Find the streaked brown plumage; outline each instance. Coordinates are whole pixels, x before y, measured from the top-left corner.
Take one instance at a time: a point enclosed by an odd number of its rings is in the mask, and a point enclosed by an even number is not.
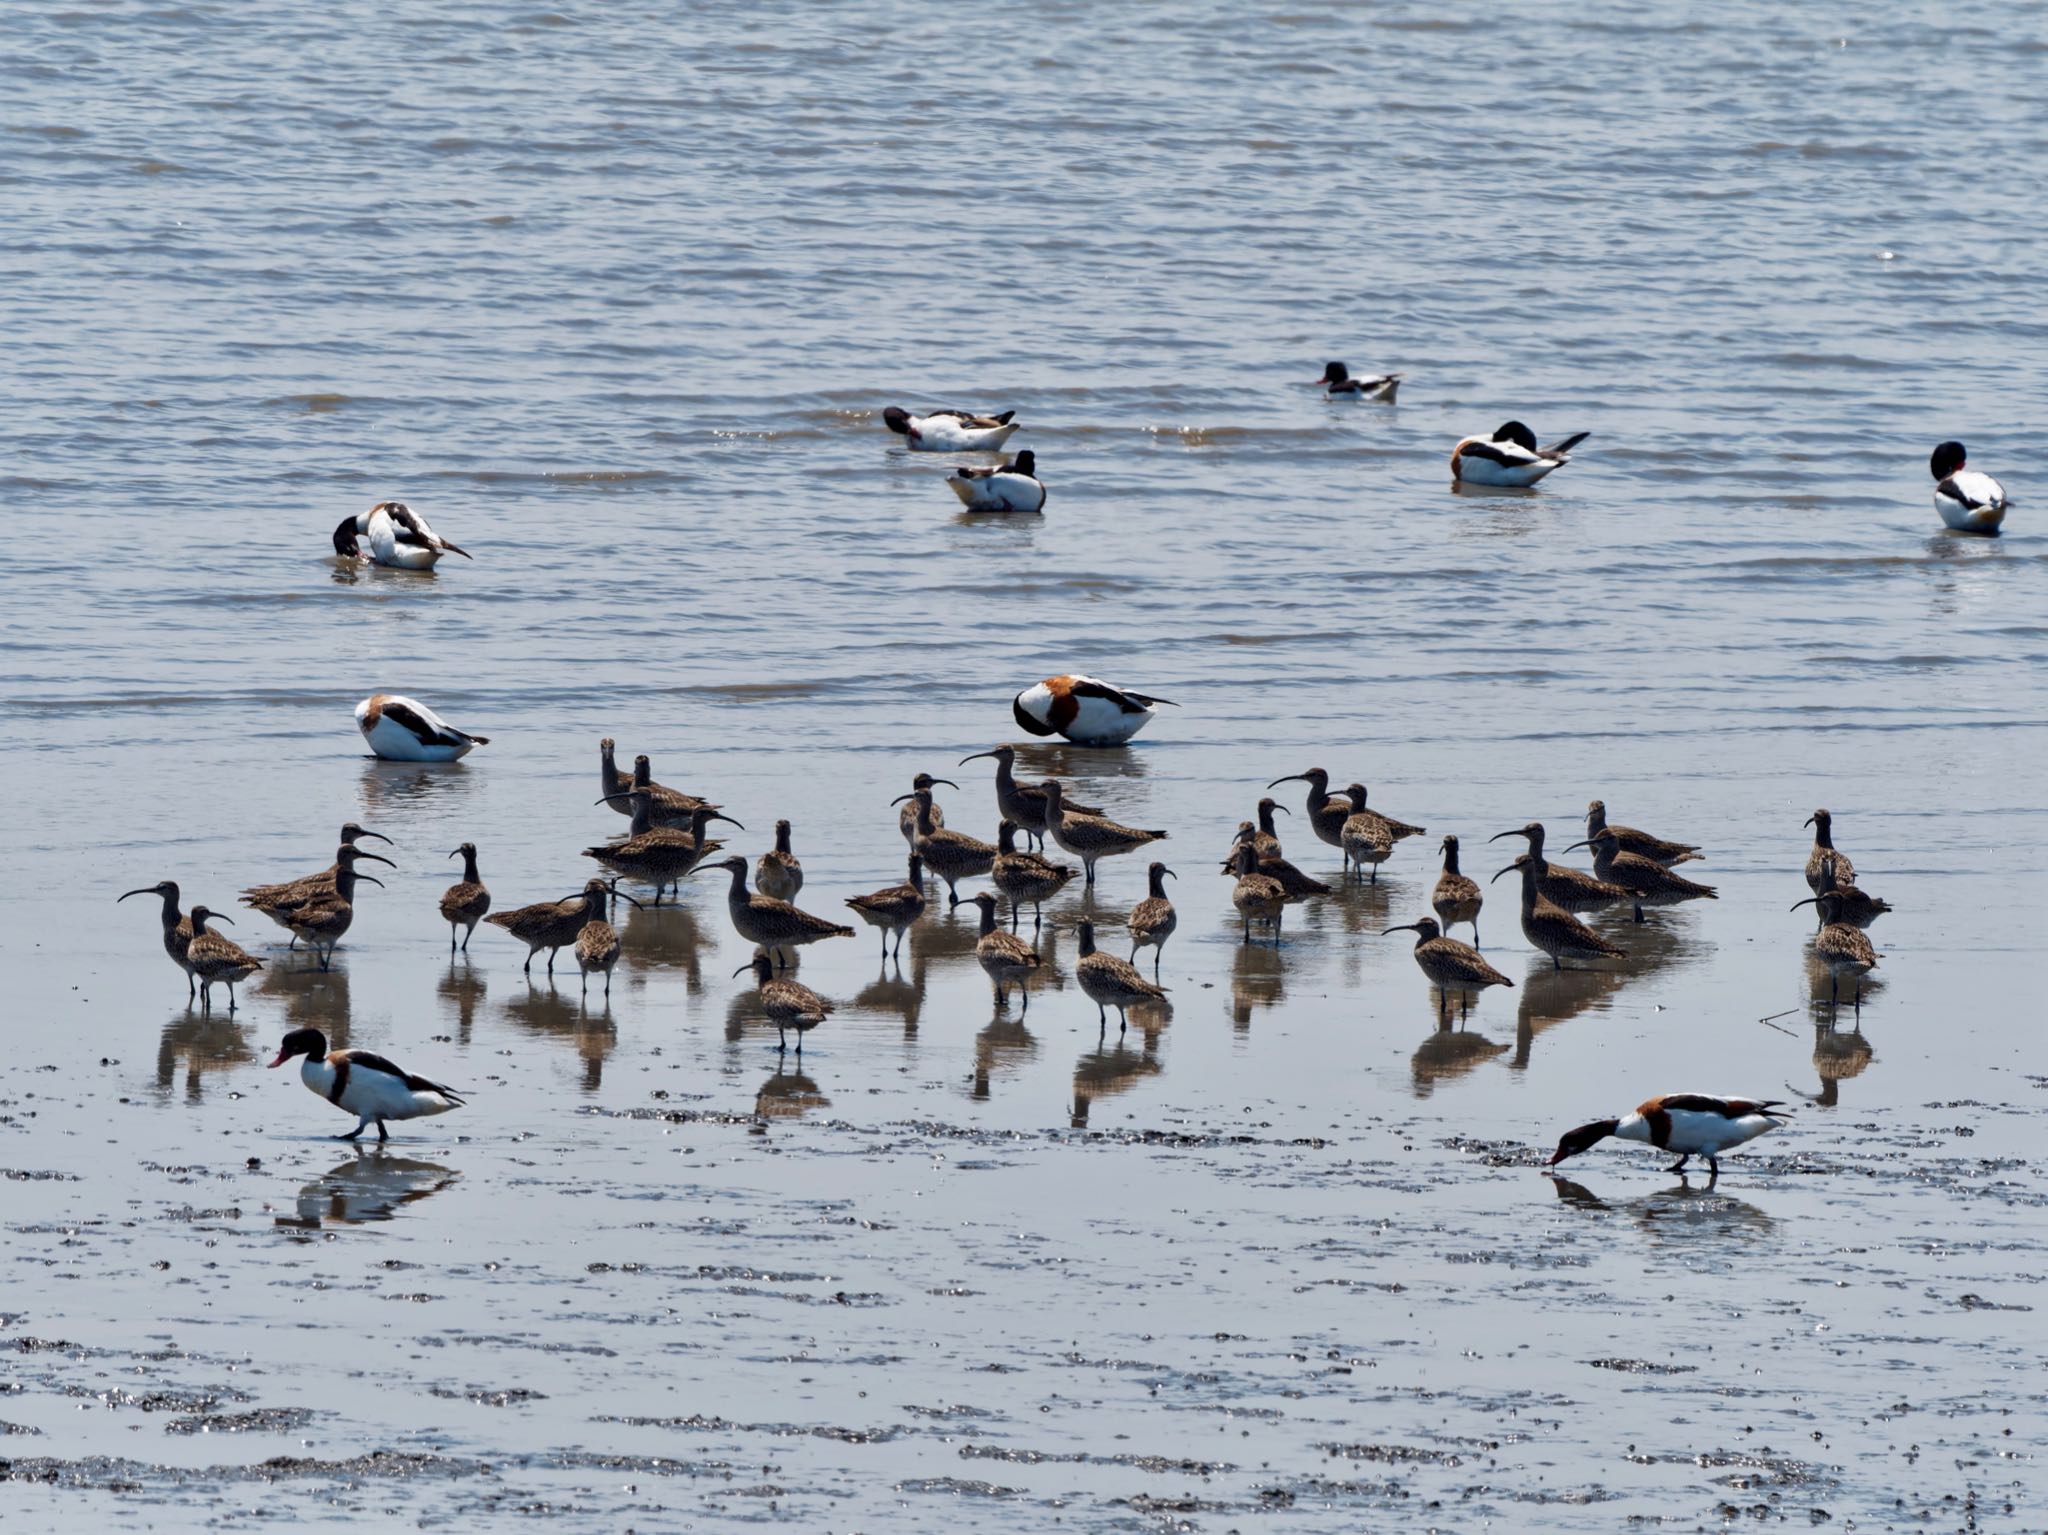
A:
[[[948,886],[949,907],[958,905],[957,880],[988,873],[998,852],[995,846],[937,824],[931,788],[916,789],[908,798],[913,802],[916,819],[916,833],[912,846],[921,856],[928,871]]]
[[[1276,949],[1279,943],[1281,923],[1287,900],[1286,891],[1278,880],[1259,871],[1257,852],[1248,840],[1236,847],[1237,876],[1232,893],[1232,904],[1241,917],[1243,926],[1242,943],[1251,943],[1251,925],[1256,920],[1268,924]]]
[[[1101,858],[1126,854],[1169,836],[1165,830],[1146,830],[1129,827],[1103,816],[1076,811],[1065,804],[1063,785],[1056,779],[1047,779],[1041,786],[1046,798],[1046,817],[1048,833],[1061,848],[1084,861],[1084,883],[1092,885],[1095,879],[1095,863]]]
[[[605,896],[614,896],[638,907],[640,903],[616,890],[606,881],[593,879],[585,888],[590,895],[592,885],[602,892],[586,910],[592,913],[577,933],[573,949],[582,977],[582,990],[587,995],[588,975],[597,970],[604,975],[604,995],[608,999],[613,970],[620,956],[622,945],[618,932],[605,916]]]
[[[1042,902],[1055,896],[1072,878],[1075,872],[1072,866],[1054,862],[1037,853],[1017,850],[1015,846],[1016,824],[1006,819],[999,824],[998,851],[990,870],[990,882],[1011,901],[1012,926],[1019,922],[1021,903],[1033,903],[1035,927],[1042,919]]]
[[[755,886],[765,895],[787,901],[793,900],[803,887],[803,867],[791,850],[791,824],[786,818],[776,821],[774,848],[760,857],[756,865]]]
[[[1538,862],[1539,893],[1553,905],[1568,913],[1595,911],[1630,899],[1630,893],[1621,886],[1598,878],[1593,874],[1551,862],[1544,856],[1545,830],[1542,823],[1532,822],[1522,827],[1498,834],[1491,841],[1517,835],[1528,840],[1531,856]]]
[[[1818,896],[1823,888],[1823,864],[1831,856],[1834,862],[1834,877],[1838,885],[1854,885],[1856,872],[1852,861],[1833,846],[1831,812],[1826,809],[1817,809],[1805,824],[1814,827],[1814,843],[1806,863],[1805,876],[1810,889]]]
[[[982,891],[972,897],[980,912],[980,926],[976,949],[977,961],[992,981],[997,1008],[1005,1006],[1009,988],[1014,984],[1024,997],[1019,1016],[1028,1015],[1029,999],[1027,980],[1041,966],[1041,958],[1035,949],[1015,935],[999,928],[997,921],[997,896],[992,892]]]
[[[1360,810],[1347,817],[1340,830],[1340,844],[1344,857],[1344,877],[1348,881],[1354,868],[1363,876],[1367,870],[1371,870],[1371,882],[1376,883],[1377,867],[1391,857],[1395,839],[1388,820],[1374,812]],[[1357,804],[1357,798],[1349,802]]]
[[[1667,906],[1693,899],[1717,899],[1716,889],[1677,874],[1674,870],[1648,857],[1621,851],[1616,831],[1608,826],[1588,840],[1595,856],[1595,874],[1601,880],[1628,890],[1637,923],[1644,922],[1644,906]]]
[[[1275,813],[1291,813],[1271,797],[1262,797],[1257,804],[1258,826],[1256,846],[1262,861],[1283,856],[1283,848],[1273,820]]]
[[[1441,935],[1436,920],[1424,917],[1415,923],[1398,925],[1385,930],[1383,935],[1398,931],[1414,931],[1418,934],[1414,949],[1414,961],[1438,992],[1442,1008],[1448,1012],[1450,995],[1454,992],[1465,994],[1479,992],[1490,986],[1513,986],[1513,982],[1493,967],[1471,946]]]
[[[162,942],[165,952],[188,978],[188,1001],[197,996],[197,988],[188,960],[188,950],[193,935],[191,921],[179,910],[180,890],[176,882],[163,881],[153,886],[129,891],[117,898],[117,902],[139,894],[155,894],[163,900],[160,915]]]
[[[381,880],[355,871],[355,858],[338,857],[338,866],[333,885],[325,890],[311,890],[281,914],[280,920],[300,939],[312,946],[323,970],[329,969],[335,947],[352,925],[354,896],[358,882],[363,881],[382,886]],[[340,853],[375,858],[375,854],[358,854],[356,849],[344,847]]]
[[[1616,834],[1619,850],[1641,856],[1668,867],[1684,862],[1700,860],[1703,855],[1699,846],[1667,840],[1628,826],[1609,825],[1603,800],[1590,801],[1586,818],[1588,841],[1595,839],[1604,828]]]
[[[1825,922],[1814,940],[1815,956],[1827,967],[1830,978],[1830,1000],[1838,1005],[1840,980],[1846,976],[1856,982],[1854,1005],[1859,1014],[1862,977],[1875,967],[1882,955],[1876,951],[1866,933],[1840,919],[1841,896],[1838,891],[1831,891],[1816,898]]]
[[[280,914],[314,895],[332,890],[339,863],[333,863],[317,873],[291,880],[249,887],[240,893],[243,903],[272,917],[280,926],[289,927]],[[350,821],[342,825],[338,840],[341,846],[353,848],[360,838],[372,837],[390,844],[390,839]]]
[[[904,935],[926,910],[926,900],[922,890],[922,861],[914,850],[909,856],[906,882],[867,894],[847,899],[846,904],[857,912],[866,922],[882,931],[882,953],[885,958],[891,953],[889,937],[895,935],[895,951],[899,956]]]
[[[625,795],[631,786],[631,776],[617,771],[615,756],[615,741],[606,736],[600,742],[600,772],[602,803],[608,804],[615,812],[624,815],[632,815],[633,807]]]
[[[648,816],[652,827],[687,827],[700,807],[715,810],[719,808],[716,804],[660,784],[652,779],[650,758],[643,754],[636,756],[633,778],[625,787],[628,792],[644,792],[649,798]]]
[[[1539,892],[1547,863],[1538,853],[1524,854],[1513,864],[1495,874],[1494,879],[1511,872],[1520,872],[1522,885],[1521,924],[1526,938],[1553,960],[1554,969],[1562,970],[1564,958],[1625,957],[1627,951],[1603,938]]]
[[[758,1001],[770,1020],[776,1025],[781,1048],[787,1050],[787,1031],[793,1029],[798,1033],[797,1054],[801,1058],[804,1035],[824,1021],[835,1009],[835,1004],[801,983],[775,975],[773,961],[764,951],[736,970],[735,975],[751,970],[756,981]],[[725,862],[738,865],[735,882],[744,882],[745,861],[736,857]]]
[[[562,900],[536,903],[504,912],[493,912],[484,919],[488,925],[498,926],[529,947],[523,971],[530,974],[532,956],[545,947],[548,951],[547,974],[552,975],[556,951],[572,945],[585,923],[604,914],[608,889],[604,880],[593,878],[587,882],[583,892]]]
[[[1354,808],[1353,817],[1362,816],[1375,817],[1385,825],[1391,841],[1398,842],[1407,838],[1426,834],[1426,828],[1401,821],[1368,808],[1366,787],[1362,784],[1353,782],[1345,791]]]
[[[705,835],[711,820],[721,820],[737,826],[741,824],[708,805],[701,804],[691,813],[688,830],[656,825],[639,831],[620,842],[585,848],[583,853],[619,875],[655,885],[654,904],[659,905],[665,889],[679,888],[680,881],[725,844]],[[634,826],[641,826],[648,818],[642,809],[652,805],[644,790],[636,789],[631,795],[635,808]]]
[[[1133,939],[1130,960],[1134,965],[1140,948],[1149,946],[1155,949],[1155,977],[1158,972],[1164,944],[1177,928],[1177,912],[1164,890],[1163,879],[1169,876],[1177,878],[1176,874],[1161,862],[1155,861],[1148,868],[1148,895],[1135,904],[1127,920],[1127,930]]]
[[[1884,899],[1871,896],[1853,884],[1837,883],[1838,861],[1832,856],[1823,860],[1820,894],[1834,894],[1839,897],[1838,920],[1860,930],[1867,930],[1878,917],[1893,910]],[[1791,909],[1795,910],[1801,905],[1814,904],[1819,910],[1819,897],[1814,896],[1796,903]],[[1823,927],[1826,920],[1823,916],[1820,920]]]
[[[1306,806],[1306,812],[1313,831],[1320,841],[1341,849],[1343,827],[1356,807],[1343,795],[1332,796],[1328,792],[1329,776],[1325,769],[1315,767],[1298,774],[1286,775],[1273,781],[1266,787],[1271,788],[1283,782],[1302,781],[1309,783]]]
[[[1483,905],[1483,892],[1476,882],[1462,874],[1459,864],[1459,839],[1454,835],[1445,835],[1441,844],[1443,859],[1442,872],[1432,891],[1431,903],[1442,926],[1445,930],[1459,922],[1469,922],[1473,929],[1473,940],[1475,947],[1478,940],[1476,919]]]
[[[1297,901],[1311,895],[1325,895],[1333,893],[1333,887],[1308,875],[1283,856],[1263,853],[1258,858],[1257,871],[1279,881],[1290,901]],[[1256,847],[1263,841],[1250,821],[1241,822],[1229,856],[1222,864],[1222,873],[1235,877],[1237,870],[1237,846],[1251,840]]]
[[[1083,920],[1078,927],[1078,957],[1075,969],[1077,983],[1088,998],[1097,1002],[1101,1027],[1106,1030],[1106,1007],[1114,1006],[1119,1010],[1120,1034],[1127,1028],[1126,1008],[1166,997],[1166,988],[1145,979],[1127,960],[1097,950],[1093,921]]]
[[[199,985],[202,1009],[210,1010],[210,987],[217,982],[225,984],[228,991],[230,1013],[237,1009],[234,986],[262,967],[262,963],[222,935],[207,930],[206,923],[212,915],[204,905],[196,905],[189,914],[192,936],[186,952],[186,962]]]
[[[772,955],[782,955],[782,969],[787,967],[789,953],[800,946],[838,936],[853,936],[854,929],[798,909],[789,903],[749,891],[747,884],[747,862],[736,854],[708,867],[724,870],[731,876],[727,907],[735,930],[741,938],[759,946]]]
[[[439,901],[440,914],[451,927],[451,955],[456,949],[456,928],[466,928],[460,945],[464,953],[476,926],[490,910],[491,895],[480,879],[475,844],[466,842],[447,856],[464,858],[462,881],[448,887]]]
[[[1035,840],[1037,846],[1042,850],[1046,833],[1046,801],[1042,785],[1019,784],[1014,775],[1015,748],[1005,745],[960,759],[962,765],[973,760],[992,757],[997,763],[995,785],[1000,818],[1010,821]],[[1066,808],[1081,814],[1100,816],[1104,813],[1100,808],[1078,804],[1070,799],[1065,801]]]
[[[917,836],[919,809],[914,797],[920,790],[928,794],[941,784],[958,789],[958,785],[949,780],[935,777],[927,772],[920,772],[913,778],[913,791],[891,803],[901,805],[899,812],[899,830],[907,844],[914,848]],[[942,807],[934,800],[930,809],[931,824],[936,828],[945,827],[945,818]]]

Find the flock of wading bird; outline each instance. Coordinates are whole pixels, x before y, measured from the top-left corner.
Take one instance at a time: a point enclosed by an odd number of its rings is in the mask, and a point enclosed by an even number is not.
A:
[[[586,995],[594,973],[608,994],[622,944],[610,918],[625,880],[651,888],[655,907],[700,870],[728,874],[727,909],[734,931],[756,950],[745,966],[783,1052],[834,1013],[835,1003],[786,974],[799,947],[854,934],[854,927],[796,905],[806,880],[787,819],[776,822],[774,846],[750,865],[709,834],[714,822],[741,826],[715,803],[656,782],[645,754],[622,776],[611,738],[600,742],[600,804],[631,818],[624,835],[582,851],[606,871],[569,896],[496,912],[472,842],[450,852],[464,870],[438,901],[453,953],[466,951],[478,925],[496,926],[526,947],[525,973],[544,950],[549,976],[562,949],[574,955]],[[1101,807],[1073,802],[1059,779],[1019,782],[1013,746],[999,746],[961,761],[992,760],[998,826],[993,844],[948,826],[934,792],[960,784],[921,771],[891,805],[908,850],[905,880],[843,901],[879,937],[885,965],[944,889],[949,909],[962,903],[961,882],[987,880],[969,899],[980,910],[976,958],[991,981],[998,1012],[1017,990],[1021,1017],[1046,958],[1038,950],[1044,905],[1079,875],[1092,894],[1100,861],[1148,849],[1169,833],[1124,824]],[[1527,847],[1492,877],[1518,876],[1521,932],[1558,970],[1627,956],[1627,948],[1583,923],[1580,914],[1622,908],[1643,924],[1646,909],[1716,897],[1715,889],[1676,871],[1704,857],[1700,847],[1608,822],[1603,801],[1591,801],[1585,823],[1592,873],[1550,861],[1541,822],[1501,831],[1490,840],[1521,838]],[[1444,835],[1431,915],[1383,930],[1416,934],[1413,953],[1445,1019],[1489,988],[1514,986],[1477,948],[1485,889],[1461,871],[1459,838]],[[310,1089],[359,1118],[350,1140],[370,1126],[461,1107],[459,1094],[364,1050],[330,1050],[318,1029],[288,1033],[272,1066],[303,1055],[302,1078]],[[1125,918],[1128,958],[1099,949],[1095,921],[1079,919],[1075,983],[1097,1005],[1100,1035],[1114,1007],[1123,1035],[1129,1010],[1163,1002],[1162,955],[1180,920],[1164,883],[1175,871],[1153,860],[1146,893]],[[1779,1102],[1687,1094],[1649,1100],[1632,1115],[1582,1126],[1563,1137],[1553,1164],[1612,1134],[1706,1160],[1783,1122]],[[249,887],[239,898],[305,944],[324,970],[351,924],[359,885],[380,882],[357,865],[393,862],[360,843],[389,838],[350,821],[329,868],[296,879]],[[1831,815],[1823,808],[1807,819],[1815,834],[1804,872],[1820,923],[1813,947],[1837,1007],[1845,980],[1860,1014],[1862,979],[1879,961],[1865,930],[1890,906],[1856,887],[1854,865],[1833,846]],[[1245,945],[1264,934],[1277,950],[1288,905],[1337,892],[1285,856],[1274,816],[1291,811],[1268,796],[1237,829],[1224,864]],[[1305,819],[1316,840],[1341,853],[1340,884],[1374,882],[1401,842],[1427,830],[1370,808],[1363,783],[1332,794],[1327,772],[1313,768],[1272,781],[1307,783]],[[226,917],[202,905],[182,912],[178,884],[168,881],[119,896],[159,895],[164,950],[188,977],[188,999],[210,1009],[212,985],[233,989],[265,964],[208,925]],[[1025,907],[1032,909],[1032,941],[1019,936]],[[1472,944],[1447,936],[1456,925],[1471,927]],[[1047,840],[1081,866],[1045,855]],[[1150,979],[1136,961],[1152,949]]]

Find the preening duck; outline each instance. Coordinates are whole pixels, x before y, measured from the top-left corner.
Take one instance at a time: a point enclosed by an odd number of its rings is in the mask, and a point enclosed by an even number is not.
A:
[[[1952,530],[1981,534],[1998,534],[2009,503],[2003,485],[1987,474],[1967,468],[1965,445],[1956,441],[1945,441],[1937,446],[1930,457],[1930,469],[1935,480],[1934,503],[1946,526]]]
[[[1450,461],[1454,482],[1502,487],[1530,487],[1568,461],[1568,452],[1591,434],[1587,432],[1576,433],[1540,449],[1530,429],[1519,421],[1507,421],[1490,437],[1466,437],[1452,451]]]
[[[889,431],[903,437],[909,451],[966,452],[1000,450],[1022,424],[1014,421],[1014,410],[995,415],[979,415],[956,410],[937,410],[920,417],[893,405],[884,409],[883,420]]]
[[[1131,740],[1152,718],[1159,704],[1179,707],[1174,701],[1121,688],[1079,673],[1050,677],[1018,693],[1013,700],[1013,715],[1020,728],[1035,736],[1059,735],[1078,745],[1095,746],[1117,745]]]
[[[477,746],[488,744],[489,738],[457,730],[426,706],[407,696],[375,694],[359,703],[354,712],[358,726],[374,754],[389,761],[446,762],[459,759]]]
[[[1627,1117],[1594,1121],[1571,1130],[1562,1137],[1549,1164],[1553,1166],[1609,1137],[1646,1143],[1661,1150],[1678,1153],[1680,1159],[1667,1171],[1680,1172],[1692,1156],[1706,1157],[1711,1175],[1718,1176],[1718,1155],[1779,1127],[1788,1117],[1782,1102],[1685,1093],[1649,1098]]]
[[[436,534],[422,517],[401,501],[383,501],[360,514],[343,520],[334,531],[332,541],[336,554],[348,559],[366,559],[373,564],[394,569],[431,570],[445,554],[453,553],[472,558],[466,550]]]
[[[1008,465],[988,468],[958,467],[946,481],[969,512],[1001,513],[1006,512],[1034,513],[1042,511],[1046,498],[1046,487],[1035,476],[1035,456],[1031,450],[1023,450]]]
[[[383,1056],[364,1050],[328,1051],[325,1035],[317,1029],[299,1028],[287,1034],[270,1066],[274,1070],[296,1056],[306,1056],[299,1075],[306,1088],[359,1119],[355,1129],[334,1138],[354,1141],[374,1122],[380,1142],[390,1138],[384,1121],[436,1115],[464,1105],[464,1101],[454,1090],[407,1072]]]
[[[1339,360],[1326,363],[1324,374],[1317,382],[1324,387],[1327,397],[1359,399],[1394,403],[1399,386],[1405,375],[1398,373],[1352,377],[1346,365]]]

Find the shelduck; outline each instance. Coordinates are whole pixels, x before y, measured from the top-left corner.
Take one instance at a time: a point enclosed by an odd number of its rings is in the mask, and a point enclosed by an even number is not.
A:
[[[1398,388],[1405,375],[1398,373],[1352,377],[1345,363],[1339,361],[1327,362],[1322,378],[1315,381],[1324,387],[1327,397],[1356,399],[1395,403]]]
[[[1450,462],[1454,482],[1500,487],[1530,487],[1568,461],[1568,452],[1591,434],[1578,432],[1540,449],[1530,429],[1519,421],[1507,421],[1490,437],[1466,437],[1452,451]]]
[[[1549,1162],[1553,1166],[1609,1137],[1646,1143],[1663,1151],[1678,1153],[1678,1161],[1666,1171],[1682,1172],[1691,1156],[1705,1157],[1712,1175],[1718,1177],[1718,1155],[1778,1128],[1788,1117],[1782,1101],[1674,1093],[1650,1098],[1628,1116],[1594,1121],[1566,1132]]]
[[[1035,454],[1030,450],[1023,450],[1008,465],[986,468],[958,467],[946,482],[970,513],[1033,513],[1042,511],[1046,498],[1046,487],[1035,475]]]
[[[461,758],[476,747],[487,744],[490,738],[457,730],[424,704],[403,695],[377,694],[367,698],[357,705],[354,717],[373,754],[388,761],[447,762]]]
[[[344,519],[335,529],[331,540],[336,553],[346,559],[367,559],[369,563],[388,568],[411,570],[432,570],[442,557],[451,553],[474,559],[465,549],[437,535],[422,517],[401,501],[382,501],[363,513]],[[369,547],[366,555],[363,546],[365,539]]]
[[[893,405],[884,409],[883,421],[890,432],[905,438],[905,447],[911,451],[953,452],[998,451],[1022,425],[1014,420],[1014,410],[995,415],[979,415],[957,410],[937,410],[920,417]]]
[[[1946,441],[1938,445],[1930,457],[1930,469],[1935,480],[1934,503],[1947,528],[1974,534],[1997,535],[2010,503],[2002,484],[1987,474],[1967,468],[1965,445],[1956,441]]]
[[[359,1119],[355,1129],[334,1138],[354,1141],[374,1122],[380,1142],[390,1138],[385,1121],[437,1115],[465,1105],[462,1097],[449,1088],[407,1072],[383,1056],[364,1050],[328,1050],[326,1037],[319,1029],[301,1028],[286,1034],[270,1067],[274,1069],[302,1054],[305,1058],[300,1074],[306,1088]]]
[[[1013,715],[1018,725],[1033,736],[1059,735],[1079,746],[1105,746],[1126,743],[1149,723],[1159,705],[1178,706],[1173,700],[1146,695],[1081,674],[1065,674],[1048,678],[1018,693],[1013,699]]]

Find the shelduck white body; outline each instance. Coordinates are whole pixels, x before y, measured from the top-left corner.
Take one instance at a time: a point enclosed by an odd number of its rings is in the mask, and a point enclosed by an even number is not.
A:
[[[273,1070],[299,1054],[306,1057],[299,1074],[306,1088],[359,1119],[356,1128],[337,1138],[355,1140],[374,1122],[381,1140],[388,1139],[385,1120],[434,1116],[465,1105],[463,1099],[449,1088],[407,1072],[379,1054],[360,1050],[328,1051],[325,1035],[316,1029],[296,1029],[287,1034],[270,1066]]]
[[[1362,400],[1395,403],[1398,388],[1405,375],[1398,373],[1352,377],[1346,365],[1338,360],[1327,363],[1324,375],[1317,382],[1323,385],[1328,398]]]
[[[1935,481],[1934,503],[1946,526],[1952,530],[1980,534],[1997,534],[2010,504],[2003,486],[1991,476],[1966,468],[1966,451],[1962,443],[1950,441],[1937,446],[1929,461]]]
[[[1717,1156],[1779,1127],[1787,1118],[1782,1102],[1698,1094],[1671,1094],[1650,1098],[1628,1116],[1592,1122],[1565,1133],[1550,1161],[1551,1165],[1582,1152],[1608,1136],[1643,1143],[1680,1156],[1670,1171],[1682,1171],[1690,1156],[1705,1156],[1713,1173],[1718,1174]]]
[[[1495,487],[1525,487],[1533,485],[1568,461],[1568,452],[1591,433],[1579,432],[1548,446],[1539,448],[1530,429],[1516,420],[1505,423],[1490,437],[1465,437],[1454,447],[1450,461],[1454,481]]]
[[[946,481],[969,512],[1039,512],[1046,501],[1046,487],[1035,477],[1035,456],[1029,449],[1019,453],[1008,466],[980,469],[959,466]]]
[[[1000,451],[1022,424],[1014,421],[1014,410],[989,417],[956,410],[941,410],[919,417],[892,405],[884,410],[884,422],[890,431],[905,438],[905,447],[912,451],[947,452]]]
[[[446,762],[458,759],[479,745],[488,744],[489,738],[457,730],[426,706],[406,696],[378,694],[365,699],[356,706],[355,719],[374,755],[391,761]]]
[[[1048,678],[1015,695],[1012,712],[1019,726],[1035,736],[1059,735],[1076,744],[1094,746],[1123,744],[1137,734],[1153,717],[1159,704],[1173,705],[1174,701],[1133,692],[1084,675],[1072,674]]]
[[[338,525],[333,536],[334,550],[345,558],[364,558],[361,541],[367,538],[369,562],[383,567],[411,570],[431,570],[445,554],[453,553],[472,558],[467,551],[436,534],[423,518],[401,501],[385,501]]]

